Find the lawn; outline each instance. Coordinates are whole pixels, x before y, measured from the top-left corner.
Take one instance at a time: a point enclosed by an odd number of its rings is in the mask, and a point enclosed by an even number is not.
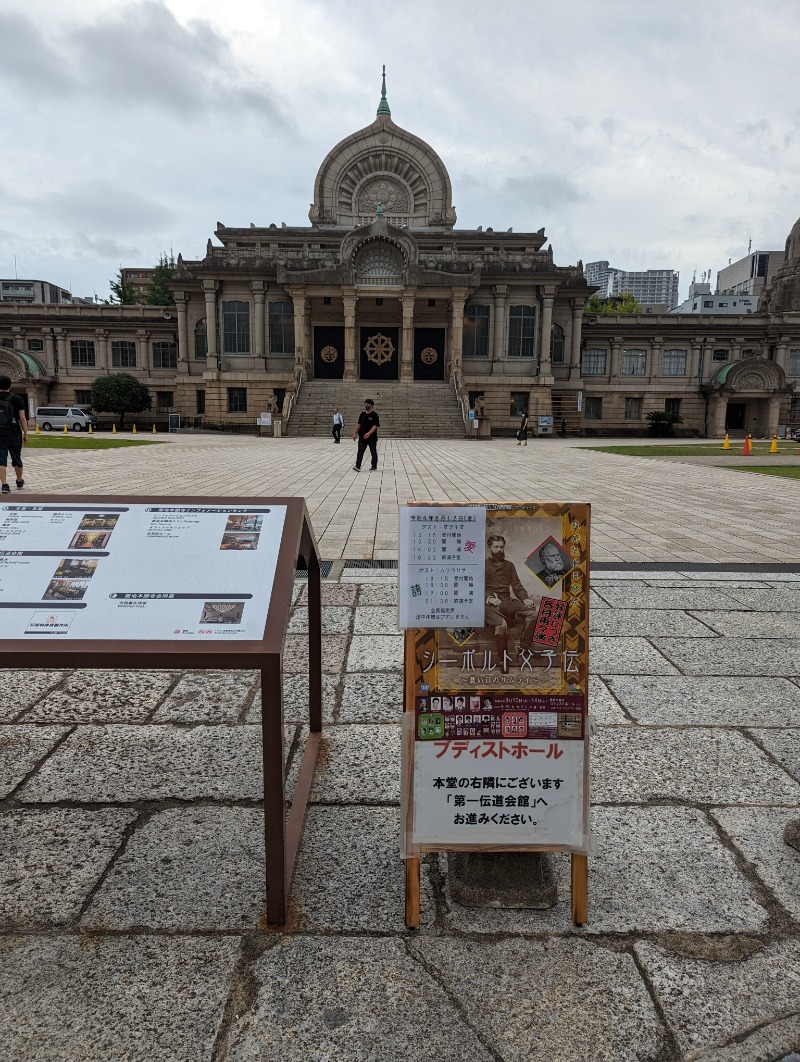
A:
[[[66,435],[62,434],[48,435],[38,435],[31,433],[28,438],[28,447],[32,449],[104,449],[137,446],[144,446],[156,444],[160,440],[152,439],[120,439],[113,436],[107,437],[99,437],[95,435]]]
[[[781,477],[788,478],[800,479],[800,465],[796,466],[767,466],[757,465],[755,466],[731,466],[730,470],[739,472],[756,473]]]
[[[606,453],[640,457],[660,457],[711,456],[722,459],[733,456],[741,456],[743,442],[737,439],[728,450],[723,450],[721,442],[703,443],[671,443],[659,445],[646,444],[613,446],[593,446],[580,448]],[[790,440],[778,440],[779,453],[784,456],[797,454],[799,446],[797,442]],[[771,440],[752,440],[752,451],[754,455],[768,456],[771,444]]]

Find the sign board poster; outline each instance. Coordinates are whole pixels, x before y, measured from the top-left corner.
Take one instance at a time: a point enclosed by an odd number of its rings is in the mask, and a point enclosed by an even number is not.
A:
[[[421,624],[407,635],[404,789],[406,858],[424,850],[468,849],[545,849],[584,853],[589,849],[588,752],[588,653],[589,505],[555,503],[482,504],[485,517],[483,548],[484,575],[480,614],[473,622],[441,627]],[[463,507],[424,504],[408,508],[442,512]],[[406,559],[401,553],[401,580]]]
[[[286,505],[208,506],[172,504],[114,504],[109,505],[54,503],[0,504],[0,639],[51,638],[55,640],[91,640],[242,641],[263,639],[286,513]]]

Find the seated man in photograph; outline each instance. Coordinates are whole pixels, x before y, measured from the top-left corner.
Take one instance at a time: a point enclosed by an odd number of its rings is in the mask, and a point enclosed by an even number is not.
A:
[[[513,657],[515,647],[509,639],[509,627],[522,624],[520,645],[530,649],[536,619],[535,604],[521,583],[514,564],[505,558],[505,538],[499,535],[492,535],[487,538],[487,554],[485,576],[486,610],[485,615],[485,626],[493,628],[497,649],[501,662],[505,661],[504,652]]]

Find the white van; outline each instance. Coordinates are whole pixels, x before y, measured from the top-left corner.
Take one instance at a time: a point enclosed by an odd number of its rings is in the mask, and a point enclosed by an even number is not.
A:
[[[37,425],[44,431],[56,430],[62,430],[65,424],[70,431],[87,431],[90,424],[94,427],[97,423],[97,418],[93,413],[85,411],[77,407],[52,406],[38,407],[35,416]]]

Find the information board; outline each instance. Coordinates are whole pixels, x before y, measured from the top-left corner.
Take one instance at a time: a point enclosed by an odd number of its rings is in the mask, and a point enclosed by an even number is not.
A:
[[[9,503],[0,505],[0,638],[26,638],[181,641],[202,638],[215,641],[262,640],[286,514],[286,505],[208,506],[169,504],[69,504],[60,502],[51,504]]]
[[[429,627],[448,627],[483,623],[483,599],[486,513],[483,505],[421,506],[406,505],[400,508],[399,623],[400,628]]]
[[[407,857],[424,850],[497,848],[554,849],[586,854],[589,846],[588,795],[588,621],[589,505],[555,503],[483,504],[482,582],[477,619],[441,627],[426,623],[407,633],[406,650],[405,826],[404,851]],[[431,516],[475,511],[477,507],[421,504],[408,509]],[[416,555],[404,553],[401,539],[400,585]]]

